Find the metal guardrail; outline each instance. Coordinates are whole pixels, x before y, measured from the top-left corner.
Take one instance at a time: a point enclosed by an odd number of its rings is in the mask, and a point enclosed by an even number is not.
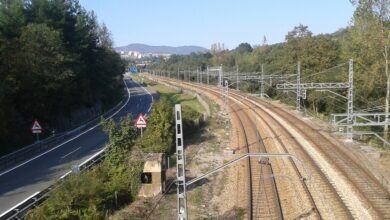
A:
[[[123,98],[117,105],[106,112],[85,123],[82,125],[72,129],[66,132],[62,132],[62,133],[45,139],[37,143],[32,144],[25,147],[9,154],[0,157],[0,172],[12,166],[23,162],[43,152],[52,148],[58,144],[69,138],[77,132],[82,132],[99,123],[102,117],[106,118],[110,115],[115,111],[119,109],[123,103],[127,98]]]
[[[28,212],[30,210],[38,206],[48,198],[48,193],[54,189],[60,186],[63,180],[67,179],[70,174],[72,174],[72,171],[69,171],[58,179],[56,183],[45,189],[43,191],[37,192],[27,198],[21,202],[5,212],[0,216],[0,220],[20,219],[24,217]],[[105,158],[106,154],[106,149],[110,149],[106,147],[98,152],[82,163],[78,165],[78,170],[81,171],[88,170],[93,166],[101,162]]]

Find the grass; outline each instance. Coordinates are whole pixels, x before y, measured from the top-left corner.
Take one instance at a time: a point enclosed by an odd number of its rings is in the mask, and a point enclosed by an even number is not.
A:
[[[241,220],[244,219],[245,214],[245,210],[241,208],[236,207],[235,210],[236,214],[236,218],[237,220]]]
[[[225,184],[228,180],[228,176],[226,172],[222,172],[221,174],[222,176],[220,181],[218,182],[220,183],[217,187],[216,191],[216,195],[220,196],[225,188]]]
[[[193,96],[163,85],[155,82],[148,79],[144,78],[143,83],[160,94],[161,97],[163,97],[167,98],[175,104],[181,104],[183,108],[184,107],[187,107],[192,109],[198,112],[199,113],[203,114],[204,110],[203,106],[197,101],[196,97]],[[133,79],[139,82],[143,81],[142,80],[140,76],[138,75],[133,75]]]
[[[201,204],[203,200],[203,196],[202,189],[199,187],[195,189],[186,193],[188,194],[187,198],[189,203],[194,205],[197,206],[201,205]]]

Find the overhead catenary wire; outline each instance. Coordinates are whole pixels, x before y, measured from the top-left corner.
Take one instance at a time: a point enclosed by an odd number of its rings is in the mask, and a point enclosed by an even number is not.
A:
[[[349,60],[348,62],[345,62],[333,67],[327,69],[319,72],[304,76],[305,77],[301,77],[301,80],[314,76],[324,73],[328,72],[329,71],[343,66],[349,64]]]

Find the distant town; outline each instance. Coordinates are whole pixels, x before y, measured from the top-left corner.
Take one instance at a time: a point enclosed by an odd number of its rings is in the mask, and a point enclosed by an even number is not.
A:
[[[145,59],[161,58],[165,60],[168,59],[169,59],[172,54],[164,53],[142,53],[138,51],[119,51],[121,58],[124,59],[138,60]]]
[[[133,43],[135,44],[128,44],[130,45],[117,47],[115,49],[120,55],[122,59],[142,61],[149,62],[147,61],[165,60],[169,59],[173,55],[188,55],[192,53],[202,53],[209,52],[209,50],[203,47],[197,46],[180,46],[176,47],[168,46],[153,46],[145,44]]]

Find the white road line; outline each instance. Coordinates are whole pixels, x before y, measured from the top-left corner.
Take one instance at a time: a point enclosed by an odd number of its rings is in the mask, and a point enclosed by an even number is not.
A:
[[[61,157],[63,159],[73,153],[80,149],[82,147],[78,147],[78,148],[73,151],[72,151],[69,153]]]
[[[152,101],[148,110],[146,114],[145,115],[150,112],[151,109],[154,102],[154,100],[153,96],[145,87],[141,86],[138,82],[134,81],[132,82],[135,82],[137,84],[143,89],[151,96],[152,100]]]
[[[73,171],[68,171],[68,172],[61,176],[59,179],[63,179],[64,178],[72,172]]]
[[[79,167],[85,164],[91,160],[95,157],[100,154],[104,151],[105,151],[104,147],[103,149],[99,151],[90,157],[86,160],[80,164],[79,163]]]
[[[101,123],[98,123],[98,124],[89,129],[70,139],[54,147],[49,150],[38,155],[20,164],[1,173],[0,172],[0,177],[30,162],[52,151],[76,139],[92,130],[101,125]],[[129,91],[128,93],[128,98],[126,102],[119,110],[114,113],[109,117],[106,119],[110,119],[111,118],[124,108],[128,103],[130,99],[131,95]],[[125,86],[127,87],[127,85],[125,82]]]

